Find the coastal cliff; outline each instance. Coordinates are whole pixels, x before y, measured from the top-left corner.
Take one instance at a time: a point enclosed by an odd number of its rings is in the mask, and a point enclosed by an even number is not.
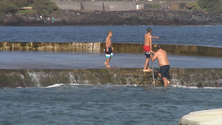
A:
[[[204,11],[198,10],[194,7],[186,4],[187,3],[174,4],[170,4],[166,3],[164,4],[156,4],[159,6],[155,8],[147,4],[144,5],[144,9],[133,10],[123,11],[114,11],[92,10],[82,10],[62,9],[61,14],[54,13],[50,15],[50,19],[54,18],[54,20],[48,20],[47,21],[48,17],[43,17],[45,18],[40,19],[40,15],[36,13],[31,13],[9,14],[0,16],[0,25],[4,25],[9,26],[7,25],[18,26],[58,26],[71,25],[75,26],[96,25],[204,25],[221,24],[222,18],[220,15],[211,14]]]

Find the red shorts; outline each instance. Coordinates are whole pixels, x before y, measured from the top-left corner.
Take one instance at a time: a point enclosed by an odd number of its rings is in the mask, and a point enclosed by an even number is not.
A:
[[[150,46],[143,46],[143,50],[146,52],[150,52]]]

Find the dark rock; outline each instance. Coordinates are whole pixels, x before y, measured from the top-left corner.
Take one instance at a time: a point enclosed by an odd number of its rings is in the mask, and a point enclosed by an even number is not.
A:
[[[215,87],[222,87],[222,83],[216,82],[215,83]]]
[[[8,16],[0,16],[0,25],[4,25],[29,26],[39,26],[46,25],[44,26],[63,25],[208,25],[213,23],[216,24],[221,24],[222,20],[222,17],[214,15],[203,13],[205,12],[195,11],[190,12],[182,11],[174,11],[166,10],[168,6],[163,6],[166,4],[164,4],[159,7],[163,9],[163,10],[158,9],[127,11],[110,12],[104,11],[81,11],[65,10],[61,12],[63,13],[58,15],[54,14],[49,17],[54,18],[55,18],[55,23],[46,20],[46,17],[42,20],[40,20],[38,14],[35,14],[37,13],[27,15],[27,14],[20,15],[16,14]],[[166,7],[165,9],[163,8]]]
[[[202,83],[198,83],[197,86],[199,88],[203,88],[204,87]]]

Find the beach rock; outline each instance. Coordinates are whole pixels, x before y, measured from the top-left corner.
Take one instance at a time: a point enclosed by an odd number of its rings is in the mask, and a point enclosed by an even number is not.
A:
[[[211,109],[213,110],[208,110],[192,112],[187,115],[183,116],[180,120],[178,124],[179,125],[221,125],[222,123],[222,109]]]

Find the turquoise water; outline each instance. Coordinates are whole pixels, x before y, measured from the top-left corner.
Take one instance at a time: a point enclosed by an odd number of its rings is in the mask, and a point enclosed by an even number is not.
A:
[[[15,89],[7,88],[0,89],[0,124],[3,125],[77,125],[176,125],[181,117],[192,111],[204,110],[208,109],[221,108],[222,98],[222,89],[175,88],[170,88],[166,89],[160,88],[148,88],[128,86],[111,86],[113,85],[98,86],[64,85],[66,86],[62,86],[51,88],[19,88]]]
[[[221,39],[222,26],[64,26],[42,27],[29,27],[23,26],[25,27],[9,26],[0,26],[0,41],[8,41],[31,42],[104,42],[107,35],[107,30],[112,30],[113,34],[112,41],[119,43],[144,43],[144,35],[148,27],[151,27],[153,30],[153,36],[158,36],[161,38],[157,40],[155,38],[153,41],[154,43],[171,44],[186,44],[193,45],[216,46],[222,46]]]

